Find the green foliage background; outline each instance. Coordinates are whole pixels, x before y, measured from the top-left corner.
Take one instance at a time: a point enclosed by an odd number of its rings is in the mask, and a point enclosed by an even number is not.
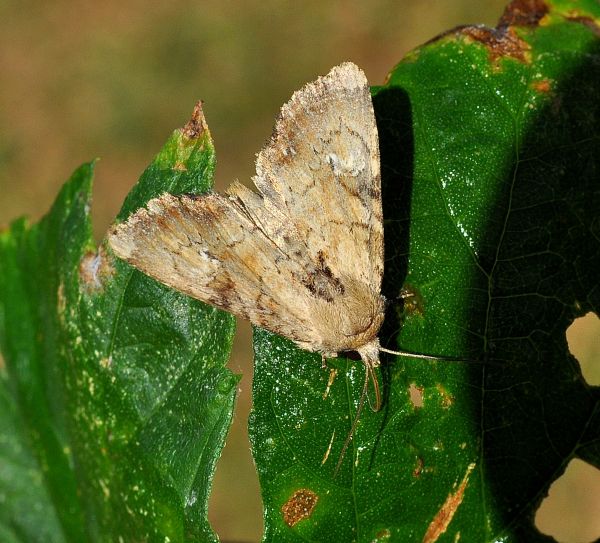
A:
[[[591,107],[597,82],[595,20],[581,17],[598,4],[554,2],[555,9],[539,29],[536,21],[518,21],[517,42],[499,43],[497,35],[466,29],[409,55],[374,95],[382,146],[387,257],[386,294],[392,299],[406,279],[418,302],[389,318],[383,341],[391,342],[402,324],[400,345],[418,351],[488,357],[486,367],[385,360],[386,413],[365,415],[338,480],[331,482],[332,461],[320,466],[333,430],[342,437],[352,416],[360,365],[344,359],[331,364],[339,371],[324,411],[320,407],[328,376],[316,359],[265,333],[256,332],[257,372],[252,433],[264,490],[269,540],[334,537],[342,529],[364,541],[385,537],[420,538],[424,531],[423,516],[430,518],[473,463],[477,489],[469,492],[451,529],[486,537],[501,534],[505,541],[533,540],[529,519],[548,484],[574,455],[596,464],[597,394],[582,383],[576,364],[567,357],[564,330],[573,318],[598,307],[593,292],[596,264],[594,213],[597,209],[597,112]],[[79,168],[60,195],[50,215],[32,228],[20,220],[2,238],[2,346],[12,378],[2,394],[2,430],[3,480],[11,493],[3,519],[21,518],[19,525],[2,524],[4,541],[55,540],[61,530],[67,540],[117,535],[213,539],[204,518],[206,484],[230,419],[236,380],[223,366],[232,337],[231,318],[159,287],[93,247],[89,215],[92,163]],[[215,161],[209,139],[189,141],[177,131],[130,195],[121,217],[158,192],[204,191],[211,182]],[[294,488],[311,486],[322,500],[313,518],[291,531],[281,523],[280,508]],[[416,410],[406,395],[411,384],[423,392],[427,409]],[[496,49],[520,44],[523,57],[499,58]],[[326,520],[341,503],[348,503],[349,519]],[[342,439],[332,441],[334,458]]]

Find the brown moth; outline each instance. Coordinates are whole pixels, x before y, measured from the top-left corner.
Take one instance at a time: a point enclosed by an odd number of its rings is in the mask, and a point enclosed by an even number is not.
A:
[[[111,230],[108,241],[116,254],[148,275],[177,290],[246,319],[259,326],[293,340],[301,349],[321,353],[323,360],[345,351],[358,351],[365,366],[365,384],[355,419],[340,456],[340,463],[356,426],[370,380],[375,390],[375,411],[381,407],[379,388],[374,369],[379,366],[379,353],[382,349],[377,336],[384,318],[385,299],[380,293],[384,262],[380,167],[378,137],[370,91],[364,72],[352,63],[343,63],[293,94],[291,100],[283,106],[269,142],[257,156],[255,183],[258,193],[235,181],[223,195],[213,192],[192,196],[161,195]],[[418,354],[419,358],[438,358]]]

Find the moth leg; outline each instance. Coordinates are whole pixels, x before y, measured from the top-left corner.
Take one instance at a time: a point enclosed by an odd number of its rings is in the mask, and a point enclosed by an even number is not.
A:
[[[366,395],[369,406],[373,412],[379,411],[381,407],[381,396],[379,383],[377,375],[375,372],[375,368],[379,365],[368,363],[365,366],[366,375],[367,375],[366,379],[372,383],[375,396],[375,404],[373,405],[367,391]]]
[[[412,314],[416,313],[421,314],[423,313],[423,300],[419,291],[410,286],[403,286],[397,296],[392,300],[386,302],[386,306],[393,305],[399,306],[404,314]]]
[[[332,352],[321,352],[322,365],[321,363],[322,370],[323,369],[327,369],[327,359],[330,358],[337,358],[337,356],[338,356],[336,352],[330,353]]]
[[[414,299],[415,300],[419,299],[419,294],[414,290],[411,287],[403,286],[400,290],[396,296],[391,299],[385,299],[385,307],[387,308],[391,306],[396,305],[408,299],[408,304],[413,303]]]
[[[396,298],[396,300],[403,300],[412,298],[417,296],[417,293],[409,288],[405,287],[402,287]]]

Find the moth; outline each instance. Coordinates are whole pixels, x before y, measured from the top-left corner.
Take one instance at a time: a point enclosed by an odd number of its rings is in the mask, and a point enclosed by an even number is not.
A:
[[[210,192],[196,196],[163,194],[110,230],[109,243],[116,255],[162,283],[292,340],[302,349],[320,353],[323,360],[347,351],[358,351],[366,370],[363,391],[354,422],[342,450],[338,467],[353,434],[371,381],[375,393],[374,410],[380,409],[381,399],[375,369],[380,365],[379,351],[423,358],[438,358],[383,349],[377,336],[384,319],[385,300],[381,293],[384,258],[379,145],[373,106],[366,76],[355,64],[345,62],[295,93],[282,108],[271,138],[257,156],[255,182],[256,192],[235,181],[224,194]]]

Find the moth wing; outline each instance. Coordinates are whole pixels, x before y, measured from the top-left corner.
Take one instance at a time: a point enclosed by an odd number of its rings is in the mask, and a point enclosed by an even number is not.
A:
[[[212,192],[198,197],[162,195],[112,230],[109,241],[116,254],[152,277],[180,291],[245,318],[258,325],[291,339],[306,349],[333,352],[359,347],[377,333],[382,316],[380,287],[383,264],[383,244],[378,143],[373,109],[366,77],[354,64],[345,63],[298,91],[283,108],[270,141],[257,157],[256,193],[235,182],[229,189],[227,197]]]
[[[335,276],[350,275],[379,293],[383,268],[383,238],[378,137],[370,91],[365,74],[353,63],[344,63],[333,68],[329,73],[297,91],[283,107],[270,141],[257,157],[257,174],[253,181],[265,198],[291,219],[304,242],[311,258],[315,263],[323,258]]]
[[[281,217],[273,217],[264,207],[261,214],[250,217],[240,198],[242,193],[249,205],[261,196],[236,183],[231,189],[236,195],[225,196],[215,193],[209,193],[198,196],[174,196],[165,194],[148,202],[147,207],[137,211],[125,222],[114,226],[109,235],[109,243],[118,256],[159,281],[184,293],[228,311],[265,328],[301,343],[315,341],[308,335],[311,329],[310,316],[296,290],[303,287],[293,285],[306,273],[302,268],[302,260],[290,260],[264,232],[259,222],[276,223],[271,229],[283,228]]]

